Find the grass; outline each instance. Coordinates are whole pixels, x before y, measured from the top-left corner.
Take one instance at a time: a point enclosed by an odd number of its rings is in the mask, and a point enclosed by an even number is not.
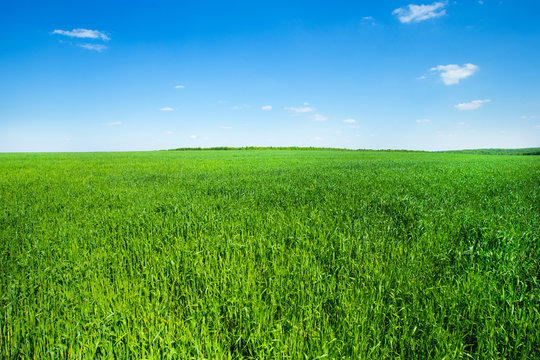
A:
[[[533,156],[484,156],[464,154],[338,151],[232,150],[124,153],[41,154],[0,154],[0,358],[60,359],[65,358],[275,359],[494,358],[525,359],[540,358],[540,274],[539,211],[540,162]]]

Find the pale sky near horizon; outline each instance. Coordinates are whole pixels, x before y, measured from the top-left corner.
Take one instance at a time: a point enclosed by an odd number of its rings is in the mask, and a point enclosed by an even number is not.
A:
[[[240,146],[308,146],[345,148],[435,150],[478,148],[540,147],[540,23],[537,19],[540,1],[337,1],[91,1],[3,1],[0,17],[0,152],[154,150],[184,147]]]

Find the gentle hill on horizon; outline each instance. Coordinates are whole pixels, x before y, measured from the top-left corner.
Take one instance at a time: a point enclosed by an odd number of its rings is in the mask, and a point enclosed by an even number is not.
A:
[[[201,147],[193,147],[169,149],[166,151],[178,151],[201,150],[295,150],[318,151],[324,150],[337,151],[355,151],[378,152],[423,152],[467,154],[482,155],[540,155],[540,147],[529,148],[511,149],[492,148],[490,149],[472,149],[454,150],[436,151],[414,150],[401,149],[397,150],[393,149],[357,149],[335,148],[313,147],[261,147],[249,146],[247,147],[209,147],[205,148]]]

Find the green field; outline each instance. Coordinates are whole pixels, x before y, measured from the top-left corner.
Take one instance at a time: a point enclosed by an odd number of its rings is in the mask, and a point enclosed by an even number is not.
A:
[[[0,154],[0,358],[59,359],[63,358],[202,359],[377,359],[540,358],[540,162],[536,156],[488,156],[464,154],[303,150],[218,150],[123,153],[33,154]]]

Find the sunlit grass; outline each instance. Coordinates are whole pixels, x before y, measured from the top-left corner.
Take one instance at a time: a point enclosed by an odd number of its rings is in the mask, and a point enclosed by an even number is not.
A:
[[[284,359],[321,358],[499,358],[526,359],[540,358],[539,221],[540,162],[533,156],[490,156],[392,152],[234,150],[92,154],[0,154],[0,358],[252,358]]]

